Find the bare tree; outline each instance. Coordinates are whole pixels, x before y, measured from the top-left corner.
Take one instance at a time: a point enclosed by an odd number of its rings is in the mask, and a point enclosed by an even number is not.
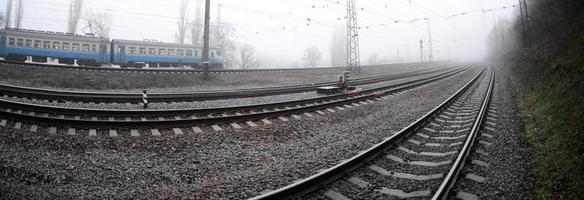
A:
[[[346,42],[346,34],[344,33],[344,29],[338,27],[333,31],[333,36],[330,43],[329,42],[329,47],[331,59],[331,65],[337,67],[345,66],[346,64],[346,54],[345,50]]]
[[[177,42],[181,44],[184,44],[186,33],[187,28],[188,12],[187,13],[188,5],[188,0],[181,0],[181,3],[179,8],[178,25]]]
[[[21,28],[22,26],[22,20],[24,12],[24,6],[22,0],[18,0],[17,5],[16,3],[15,23],[15,27],[17,28]]]
[[[70,6],[69,8],[68,23],[67,32],[70,33],[76,33],[78,23],[82,15],[82,8],[83,0],[71,0]]]
[[[192,42],[195,47],[199,47],[200,45],[200,40],[202,36],[203,27],[202,20],[204,18],[202,15],[203,5],[203,1],[201,0],[195,0],[195,14],[194,19],[191,23],[189,27],[191,31],[191,38]]]
[[[309,67],[313,67],[317,66],[320,62],[322,56],[318,47],[316,46],[315,46],[305,49],[303,57],[304,65],[304,66]]]
[[[91,33],[99,37],[109,37],[109,33],[111,28],[112,21],[112,17],[111,14],[100,12],[89,12],[85,14],[84,19],[85,20],[87,24],[85,28],[82,30],[86,33]],[[89,28],[89,31],[85,30]]]
[[[230,66],[233,64],[230,58],[235,53],[236,47],[235,43],[233,39],[235,30],[230,24],[223,24],[212,31],[211,36],[211,43],[215,45],[218,50],[217,53],[222,59],[224,66]]]
[[[238,57],[236,58],[238,66],[242,69],[246,69],[250,67],[250,66],[257,65],[258,62],[255,57],[255,49],[252,45],[248,44],[241,44],[243,45],[239,48]]]
[[[12,6],[13,0],[8,0],[6,9],[5,26],[7,28],[9,28],[11,25]]]

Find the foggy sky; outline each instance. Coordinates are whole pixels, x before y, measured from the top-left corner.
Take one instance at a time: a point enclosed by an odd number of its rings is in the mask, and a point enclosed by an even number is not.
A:
[[[480,60],[486,53],[485,32],[490,30],[494,25],[496,18],[511,18],[516,16],[519,8],[509,8],[488,12],[485,16],[485,28],[483,28],[483,16],[480,10],[514,5],[518,2],[513,0],[364,0],[356,0],[358,23],[363,28],[359,30],[361,57],[361,63],[366,65],[370,55],[375,54],[385,62],[417,62],[420,58],[419,39],[428,40],[427,25],[425,19],[409,23],[412,19],[430,18],[435,52],[435,60],[453,59]],[[335,28],[345,29],[345,0],[212,0],[211,23],[216,23],[217,5],[222,4],[221,21],[232,25],[235,29],[237,43],[246,43],[254,45],[260,59],[274,67],[300,65],[304,49],[317,45],[322,53],[321,65],[325,66],[330,64],[329,45]],[[174,35],[177,29],[177,16],[180,0],[84,0],[84,11],[105,12],[113,14],[113,22],[109,38],[138,40],[147,39],[155,39],[167,42],[174,42]],[[24,0],[23,28],[65,32],[67,25],[67,17],[70,0]],[[189,19],[194,17],[194,0],[190,0]],[[0,11],[4,14],[7,0],[0,0]],[[446,19],[446,17],[465,11],[467,14]],[[427,57],[427,43],[424,43],[424,56]],[[84,22],[80,22],[79,29],[85,26]]]

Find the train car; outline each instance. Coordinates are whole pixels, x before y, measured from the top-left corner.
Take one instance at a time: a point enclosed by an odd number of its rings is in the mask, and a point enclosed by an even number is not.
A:
[[[0,30],[0,56],[8,60],[21,61],[25,61],[28,56],[32,56],[33,60],[39,62],[45,62],[47,57],[54,58],[58,58],[60,63],[69,64],[73,64],[75,58],[80,65],[98,66],[104,63],[108,63],[110,55],[109,39],[107,38],[69,34],[58,32],[30,30],[24,29],[7,28]]]
[[[127,67],[143,67],[147,65],[150,67],[176,67],[189,66],[193,68],[201,68],[202,64],[202,48],[194,48],[192,44],[185,44],[167,43],[150,40],[141,41],[129,40],[121,40],[115,39],[111,41],[111,49],[115,50],[111,53],[110,62],[116,65]],[[210,66],[214,69],[221,69],[222,65],[221,60],[217,54],[216,49],[210,49]]]

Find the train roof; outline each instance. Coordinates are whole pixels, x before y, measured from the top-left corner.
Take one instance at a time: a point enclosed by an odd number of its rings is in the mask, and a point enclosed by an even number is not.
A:
[[[0,33],[6,34],[8,35],[28,37],[38,38],[57,39],[70,40],[83,41],[92,42],[109,41],[109,39],[103,37],[85,36],[77,34],[65,33],[61,32],[45,31],[25,29],[11,28],[0,29]]]
[[[194,47],[193,44],[187,44],[171,43],[155,41],[147,41],[131,40],[117,39],[113,39],[112,42],[119,44],[123,44],[141,46],[163,47],[170,48],[186,48],[197,49],[201,49],[201,47]],[[215,48],[209,48],[212,49],[217,49]]]

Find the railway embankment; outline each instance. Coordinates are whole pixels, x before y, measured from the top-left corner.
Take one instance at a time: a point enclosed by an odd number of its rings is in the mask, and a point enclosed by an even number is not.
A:
[[[530,145],[533,151],[532,165],[534,174],[537,180],[535,190],[539,199],[584,199],[584,137],[584,67],[584,13],[581,12],[584,2],[567,0],[559,1],[545,0],[531,1],[528,8],[531,13],[529,28],[526,34],[526,48],[521,47],[522,32],[520,19],[516,20],[512,33],[519,41],[517,46],[500,55],[493,55],[499,61],[502,68],[507,71],[508,77],[513,83],[519,116],[523,122],[523,137]]]

